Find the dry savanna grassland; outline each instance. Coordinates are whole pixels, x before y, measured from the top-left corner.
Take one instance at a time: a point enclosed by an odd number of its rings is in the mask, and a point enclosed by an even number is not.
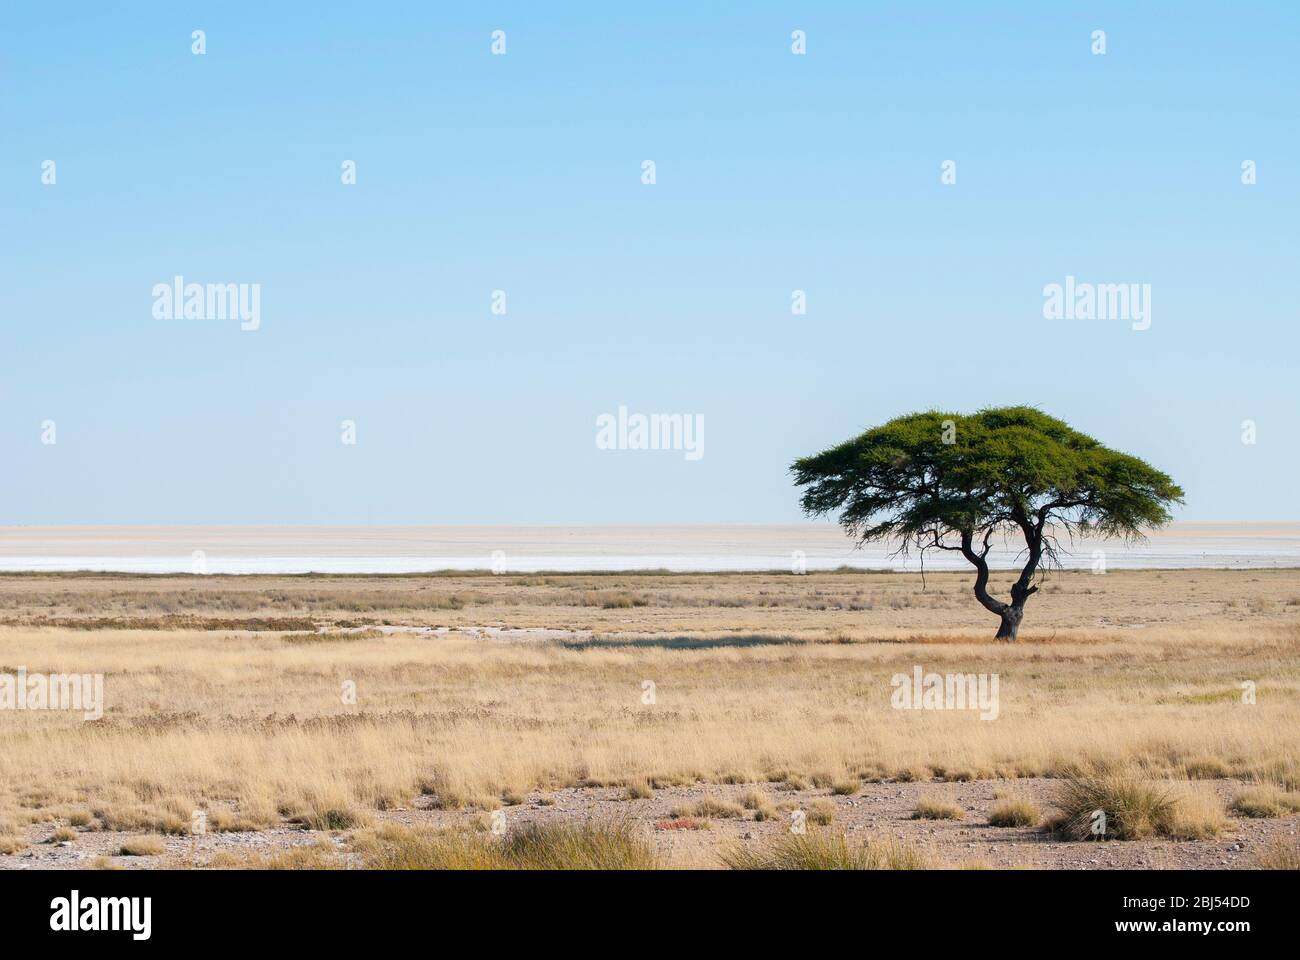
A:
[[[94,721],[73,710],[0,710],[0,866],[607,867],[1296,866],[1300,802],[1300,569],[1237,571],[1123,571],[1055,574],[1029,604],[1019,643],[994,642],[995,621],[973,602],[969,575],[837,573],[160,577],[85,574],[0,576],[0,672],[103,674],[104,716]],[[997,719],[966,709],[895,709],[892,677],[924,672],[999,676]],[[1106,833],[1094,834],[1097,809],[1106,813]]]

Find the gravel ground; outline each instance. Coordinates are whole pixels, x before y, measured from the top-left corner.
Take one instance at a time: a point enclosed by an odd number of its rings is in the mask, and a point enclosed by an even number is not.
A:
[[[1058,869],[1226,869],[1250,867],[1255,851],[1280,837],[1294,843],[1300,830],[1300,816],[1271,819],[1228,818],[1228,827],[1218,839],[1197,841],[1146,840],[1142,841],[1068,842],[1055,840],[1035,828],[990,827],[986,821],[997,792],[1010,792],[1048,809],[1055,782],[1036,778],[1014,781],[937,782],[865,784],[855,796],[831,796],[828,790],[781,791],[774,785],[698,785],[658,789],[650,799],[626,800],[620,788],[578,788],[533,795],[501,811],[506,826],[529,822],[580,822],[604,819],[631,819],[651,834],[664,861],[673,867],[718,867],[717,851],[729,844],[757,844],[778,837],[791,828],[789,810],[770,820],[719,818],[707,820],[704,829],[662,829],[655,825],[671,819],[672,809],[705,798],[738,802],[751,790],[761,789],[777,804],[792,803],[807,811],[815,800],[829,798],[835,808],[833,826],[851,838],[893,837],[916,845],[944,864],[1000,868],[1031,867]],[[56,824],[44,823],[29,827],[29,848],[0,858],[0,869],[73,869],[108,864],[119,867],[204,866],[220,851],[236,855],[266,855],[327,840],[342,850],[346,836],[291,829],[162,838],[166,852],[160,856],[124,857],[116,855],[127,833],[79,832],[76,841],[50,843]],[[440,826],[472,823],[492,814],[416,808],[378,813],[379,822]],[[966,813],[962,820],[912,820],[917,801],[922,796],[954,802]],[[1224,779],[1211,784],[1225,804],[1242,783]]]

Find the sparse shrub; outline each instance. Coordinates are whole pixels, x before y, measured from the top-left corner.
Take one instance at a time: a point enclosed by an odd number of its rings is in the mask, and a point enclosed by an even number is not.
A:
[[[860,781],[851,779],[843,779],[835,782],[831,785],[831,791],[833,795],[851,796],[857,793],[861,787]]]
[[[694,782],[694,778],[682,773],[671,774],[661,773],[652,776],[648,778],[651,786],[655,789],[662,789],[677,786],[683,786]]]
[[[808,821],[817,825],[826,826],[833,822],[836,810],[834,802],[824,797],[813,801],[807,813]]]
[[[419,793],[433,797],[434,808],[448,810],[461,809],[469,804],[469,792],[463,783],[454,779],[444,767],[436,767],[418,783]]]
[[[122,842],[118,853],[123,856],[152,856],[161,855],[165,849],[163,842],[160,837],[149,835],[128,838]]]
[[[505,855],[508,861],[524,869],[588,869],[597,870],[652,869],[658,866],[653,847],[647,840],[636,834],[629,824],[595,823],[578,825],[550,825],[528,824],[508,834],[505,839]]]
[[[249,799],[240,803],[237,810],[232,811],[221,807],[209,808],[207,826],[212,832],[254,832],[269,829],[279,824],[280,816],[275,807],[265,800]]]
[[[635,780],[628,783],[626,787],[626,798],[630,800],[641,799],[648,799],[653,796],[653,792],[648,782],[644,780]]]
[[[743,870],[902,870],[927,869],[933,865],[915,848],[890,840],[873,840],[859,846],[849,844],[843,834],[826,831],[810,831],[802,835],[786,834],[768,845],[760,847],[735,847],[722,851],[723,862],[732,869]]]
[[[718,783],[730,785],[738,785],[748,783],[753,781],[754,777],[742,772],[733,770],[721,774],[717,779]]]
[[[878,763],[873,762],[861,766],[856,770],[856,775],[860,780],[872,783],[876,783],[881,782],[887,778],[885,768]]]
[[[103,824],[105,829],[119,831],[145,831],[176,835],[188,833],[193,806],[180,798],[170,797],[154,803],[101,804],[94,807],[92,812]]]
[[[755,821],[764,821],[777,818],[778,814],[773,802],[769,796],[761,791],[751,789],[742,799],[742,803],[745,809],[753,811]]]
[[[1134,777],[1112,772],[1104,772],[1098,775],[1065,780],[1059,787],[1055,800],[1061,815],[1053,820],[1056,831],[1068,839],[1083,840],[1095,838],[1092,829],[1094,811],[1103,811],[1106,819],[1104,837],[1123,840],[1140,839],[1167,832],[1173,821],[1175,802],[1168,789]]]
[[[387,827],[354,837],[354,849],[361,854],[367,867],[377,869],[589,869],[593,870],[652,869],[659,866],[651,844],[636,833],[630,825],[619,823],[595,823],[578,825],[558,824],[524,824],[502,837],[458,831],[434,831]]]
[[[57,843],[74,841],[78,836],[76,831],[70,827],[58,827],[54,832],[51,838],[51,843]]]
[[[1231,774],[1231,770],[1223,760],[1215,757],[1202,757],[1189,760],[1184,763],[1184,770],[1188,779],[1201,780],[1228,778]]]
[[[1254,818],[1272,818],[1300,812],[1300,793],[1285,792],[1275,786],[1267,785],[1260,785],[1243,790],[1236,794],[1231,802],[1231,809],[1240,816]]]
[[[1300,846],[1295,840],[1287,841],[1277,837],[1270,845],[1256,854],[1253,865],[1256,869],[1300,871]]]
[[[918,782],[930,779],[931,773],[929,768],[918,765],[914,765],[906,767],[900,768],[894,773],[893,779],[901,783]]]
[[[743,818],[746,810],[737,803],[710,797],[706,797],[690,804],[680,805],[672,809],[671,814],[672,818],[689,818],[693,817],[712,818]]]
[[[299,804],[289,808],[288,817],[291,821],[309,830],[332,831],[352,829],[367,824],[371,818],[369,813],[360,809],[353,801],[340,795],[309,792]]]
[[[1174,808],[1167,822],[1159,827],[1161,834],[1174,839],[1187,839],[1192,840],[1207,839],[1217,836],[1226,826],[1224,807],[1212,790],[1194,787],[1189,784],[1176,787],[1174,793]]]
[[[960,806],[950,802],[930,797],[923,797],[917,802],[917,807],[913,814],[911,819],[948,820],[960,820],[964,818],[964,812]]]
[[[1041,818],[1041,813],[1036,805],[1030,801],[1022,799],[1007,798],[996,804],[989,813],[988,821],[990,825],[998,827],[1029,827],[1038,824]]]
[[[584,605],[592,606],[597,605],[604,609],[627,609],[649,605],[649,600],[643,595],[624,592],[602,592],[598,591],[587,595],[583,600]]]

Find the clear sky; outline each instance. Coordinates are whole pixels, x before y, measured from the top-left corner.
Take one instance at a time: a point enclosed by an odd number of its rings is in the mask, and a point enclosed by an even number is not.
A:
[[[1186,519],[1300,519],[1293,488],[1299,471],[1300,5],[1293,3],[391,3],[126,3],[6,4],[0,49],[0,523],[430,523],[782,521],[800,518],[788,463],[902,412],[1030,402],[1169,472],[1187,491]],[[244,332],[236,320],[155,318],[152,288],[180,274],[189,282],[260,284],[260,328]],[[700,415],[704,455],[597,448],[596,418],[625,404],[632,412]],[[1151,328],[1116,320],[1045,319],[1043,286],[1078,281],[1151,284]],[[791,313],[792,290],[806,290],[807,314]],[[791,31],[806,31],[807,54],[791,53]],[[506,291],[506,315],[491,312],[492,290]],[[492,54],[492,31],[506,31],[506,55]],[[356,444],[342,443],[341,421],[355,421]],[[940,182],[944,161],[956,161],[956,184]],[[206,31],[206,53],[192,53],[193,30]],[[1105,55],[1092,53],[1094,29],[1106,31]],[[356,162],[356,184],[340,182],[345,160]],[[642,161],[654,160],[656,183],[642,183]],[[1241,442],[1246,419],[1256,422],[1257,443]],[[1241,183],[1245,160],[1255,162],[1256,184]]]

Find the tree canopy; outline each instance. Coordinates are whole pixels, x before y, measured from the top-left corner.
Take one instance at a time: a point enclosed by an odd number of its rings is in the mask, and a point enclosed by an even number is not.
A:
[[[839,511],[839,523],[859,542],[896,541],[903,552],[910,548],[960,551],[977,570],[976,596],[984,606],[1004,619],[998,636],[1014,639],[1026,598],[1038,589],[1033,582],[1042,568],[1057,563],[1060,534],[1131,538],[1170,520],[1169,505],[1182,502],[1183,492],[1168,476],[1136,457],[1113,450],[1034,407],[987,408],[971,415],[932,411],[899,417],[821,453],[797,460],[791,468],[797,485],[805,488],[801,503],[807,515],[818,516]],[[1024,536],[1026,562],[1008,605],[987,595],[987,555],[998,533]]]

